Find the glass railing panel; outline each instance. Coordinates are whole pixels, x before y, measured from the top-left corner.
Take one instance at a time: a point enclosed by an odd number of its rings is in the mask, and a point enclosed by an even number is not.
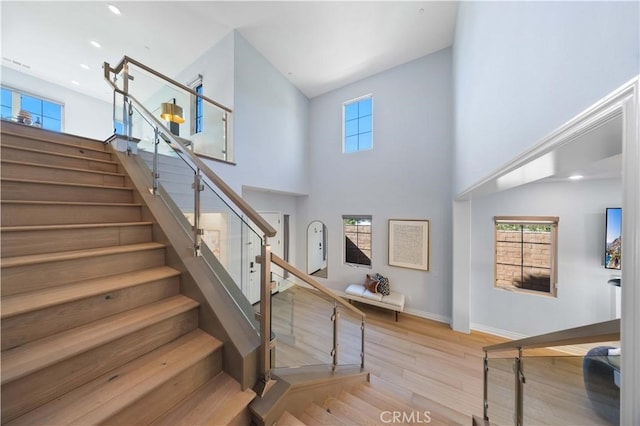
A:
[[[487,414],[491,424],[502,425],[511,425],[515,424],[516,401],[515,370],[516,358],[488,358],[487,386]]]
[[[174,134],[192,142],[191,149],[198,154],[224,161],[232,161],[231,155],[227,141],[229,135],[228,131],[231,118],[231,114],[194,93],[190,92],[140,68],[133,64],[129,64],[129,73],[134,79],[129,81],[129,92],[152,114],[161,119],[167,128]],[[175,113],[176,121],[166,120],[164,114],[169,111]]]
[[[362,318],[356,315],[350,310],[338,304],[338,365],[361,365],[362,341]]]
[[[250,324],[259,332],[259,325],[255,319],[253,304],[259,302],[260,294],[260,267],[255,261],[255,257],[261,254],[262,238],[230,206],[227,200],[221,196],[201,174],[203,190],[199,192],[200,202],[199,228],[203,230],[200,243],[201,253],[203,257]],[[195,244],[195,202],[194,185],[197,170],[183,152],[174,151],[164,138],[160,137],[157,160],[157,194],[173,213],[183,230]],[[137,152],[150,176],[153,176],[155,136],[154,128],[145,115],[133,107],[133,137],[140,139]]]
[[[619,399],[620,395],[619,380],[619,355],[609,356],[605,350],[600,356],[540,356],[523,358],[523,369],[525,377],[523,408],[523,424],[547,425],[570,424],[588,425],[619,424]]]
[[[302,285],[297,285],[289,279],[279,277],[281,281],[280,291],[272,296],[272,331],[276,338],[275,355],[275,367],[295,367],[315,365],[328,365],[332,364],[333,332],[333,324],[331,320],[334,304],[319,295],[317,291]]]

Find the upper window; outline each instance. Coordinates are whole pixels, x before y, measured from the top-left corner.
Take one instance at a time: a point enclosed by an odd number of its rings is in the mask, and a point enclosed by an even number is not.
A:
[[[368,96],[344,103],[344,131],[343,152],[348,153],[372,149],[372,98],[369,94]]]
[[[194,125],[194,133],[201,133],[203,130],[203,100],[200,96],[195,98],[194,115],[195,122]],[[201,83],[195,87],[196,94],[203,95],[203,87]]]
[[[354,265],[371,267],[372,241],[372,220],[371,216],[343,216],[345,243],[345,263]]]
[[[62,131],[62,105],[58,103],[52,102],[29,94],[23,93],[5,88],[2,88],[2,101],[1,110],[2,118],[12,120],[17,118],[19,114],[23,117],[27,113],[30,117],[30,122],[24,123],[50,130],[57,131]],[[20,114],[21,110],[24,114]]]
[[[495,217],[495,286],[499,288],[535,292],[556,296],[557,269],[557,235],[558,217]]]

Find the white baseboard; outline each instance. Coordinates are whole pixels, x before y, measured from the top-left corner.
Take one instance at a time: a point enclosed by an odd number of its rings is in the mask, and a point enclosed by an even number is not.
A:
[[[525,338],[530,336],[525,335],[508,331],[487,326],[479,324],[472,323],[471,328],[472,330],[489,334],[500,337],[506,338],[510,340],[517,340]]]
[[[439,322],[451,325],[451,318],[436,314],[434,314],[422,311],[409,308],[405,308],[403,313],[407,313],[419,317]],[[402,314],[400,312],[400,317]]]

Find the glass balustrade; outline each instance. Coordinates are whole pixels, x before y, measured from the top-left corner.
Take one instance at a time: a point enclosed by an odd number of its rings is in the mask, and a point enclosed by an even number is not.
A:
[[[489,419],[492,424],[501,425],[515,425],[516,390],[515,383],[515,357],[506,357],[504,358],[489,358],[487,364],[488,369],[487,374],[487,414]]]
[[[362,339],[362,319],[321,292],[305,284],[298,284],[293,277],[285,278],[274,273],[274,280],[279,280],[281,290],[272,296],[272,329],[276,339],[275,367],[296,367],[314,365],[331,365],[334,361],[333,353],[335,341],[337,352],[337,366],[352,365],[361,365]],[[334,327],[334,316],[337,312],[337,326]],[[334,331],[338,332],[334,340]]]

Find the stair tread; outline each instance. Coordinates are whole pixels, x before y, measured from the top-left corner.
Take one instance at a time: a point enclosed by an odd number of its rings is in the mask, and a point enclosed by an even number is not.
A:
[[[125,227],[140,226],[149,226],[153,224],[153,222],[114,222],[112,223],[98,223],[76,224],[46,225],[13,226],[0,227],[0,233],[9,232],[39,231],[58,230],[88,229],[93,228]]]
[[[379,422],[381,413],[382,413],[383,409],[377,407],[371,404],[365,400],[347,391],[342,391],[338,399],[350,407],[356,410],[361,414],[367,417],[374,422]]]
[[[0,182],[9,182],[24,183],[57,186],[80,187],[84,188],[105,189],[115,190],[132,191],[135,189],[131,187],[115,186],[102,185],[79,183],[66,182],[52,181],[45,181],[28,179],[12,178],[0,178]]]
[[[108,276],[55,287],[7,296],[3,297],[1,301],[1,320],[14,316],[58,305],[125,288],[132,287],[152,281],[180,275],[179,271],[167,266],[161,266],[127,273]]]
[[[54,144],[63,145],[82,148],[100,152],[108,152],[103,149],[94,148],[89,146],[81,145],[73,143],[69,143],[53,140],[48,136],[57,137],[63,136],[67,139],[71,139],[86,142],[92,143],[103,148],[106,145],[104,141],[73,134],[50,131],[43,129],[29,128],[25,129],[19,128],[14,128],[12,123],[3,123],[1,133],[4,134],[30,139],[38,140]],[[27,130],[33,133],[32,134],[26,133],[20,130]]]
[[[305,423],[303,422],[292,414],[287,411],[285,411],[280,417],[277,422],[277,426],[305,426]]]
[[[250,389],[242,391],[238,382],[222,371],[166,413],[154,421],[151,425],[182,426],[205,424],[211,424],[214,419],[216,424],[226,424],[234,419],[254,398],[256,394]]]
[[[118,254],[142,251],[161,249],[166,247],[163,243],[151,242],[141,243],[97,248],[38,254],[3,258],[0,262],[0,268],[6,268],[30,265],[70,260],[84,258],[98,257],[108,255]]]
[[[124,206],[139,207],[142,205],[139,203],[118,203],[96,202],[81,202],[59,201],[18,200],[0,200],[0,203],[5,204],[18,204],[41,205],[58,205],[83,206],[87,205],[94,206]]]
[[[197,329],[149,353],[113,370],[26,414],[9,423],[10,425],[55,424],[80,424],[85,425],[98,424],[108,420],[113,415],[150,392],[159,385],[222,347],[223,343],[199,329]]]
[[[371,422],[367,415],[354,408],[334,397],[330,397],[324,402],[323,407],[330,410],[331,413],[337,417],[348,423],[354,424],[367,424]]]
[[[105,344],[118,338],[144,328],[165,318],[196,308],[199,304],[195,300],[179,295],[158,302],[118,314],[47,337],[26,344],[3,352],[2,361],[2,385],[88,350]]]
[[[12,149],[21,151],[26,152],[31,152],[40,154],[44,154],[52,156],[83,160],[107,164],[117,165],[117,162],[110,160],[106,160],[81,156],[66,154],[62,153],[29,148],[10,145],[0,145],[3,149]]]
[[[93,170],[79,168],[51,165],[39,163],[27,162],[1,159],[2,163],[28,166],[60,170],[64,170],[78,172],[95,174],[112,176],[119,177],[126,177],[126,175],[122,173],[109,172],[105,171]]]
[[[376,402],[375,406],[383,407],[387,410],[393,410],[410,412],[416,408],[410,406],[408,402],[403,401],[396,396],[375,387],[368,383],[357,385],[352,391],[351,391],[354,395],[362,400]]]
[[[303,417],[301,416],[303,420],[306,423],[310,425],[314,424],[327,425],[347,425],[351,423],[346,422],[336,416],[326,409],[314,403],[313,403],[306,407]],[[309,420],[307,416],[310,418]]]

